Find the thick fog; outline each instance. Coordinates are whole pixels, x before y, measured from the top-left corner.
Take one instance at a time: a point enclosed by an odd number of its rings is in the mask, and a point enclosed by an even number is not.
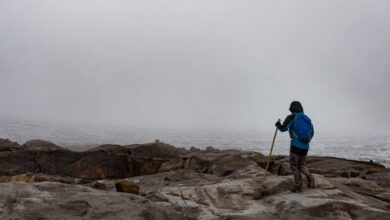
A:
[[[0,0],[0,117],[27,120],[159,128],[211,128],[272,129],[276,120],[287,116],[290,102],[294,100],[301,101],[307,114],[312,118],[317,130],[389,132],[390,80],[390,0],[346,1],[287,1],[169,0],[109,1],[87,0]]]

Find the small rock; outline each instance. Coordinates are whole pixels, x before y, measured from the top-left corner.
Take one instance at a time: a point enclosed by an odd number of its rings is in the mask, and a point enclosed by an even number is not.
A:
[[[107,188],[105,184],[100,182],[96,182],[93,184],[93,188],[101,190],[107,190]]]
[[[127,193],[136,194],[138,195],[140,189],[138,185],[130,181],[126,180],[120,180],[122,181],[118,181],[115,185],[117,192],[123,192]]]

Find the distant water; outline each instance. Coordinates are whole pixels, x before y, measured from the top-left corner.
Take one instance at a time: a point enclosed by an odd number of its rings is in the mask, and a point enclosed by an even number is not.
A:
[[[90,146],[107,143],[118,144],[127,144],[151,142],[157,139],[170,144],[180,147],[189,147],[193,146],[201,148],[212,146],[223,149],[240,149],[257,151],[268,155],[274,131],[271,128],[270,132],[226,130],[170,130],[101,127],[94,127],[83,125],[77,126],[45,124],[33,122],[24,122],[4,120],[0,122],[0,137],[23,143],[28,140],[33,139],[46,139],[74,150],[82,150]],[[317,133],[312,142],[309,155],[332,156],[358,160],[378,162],[390,168],[390,136],[348,136],[325,134]],[[287,155],[289,152],[289,139],[287,133],[279,133],[274,150],[274,155]]]

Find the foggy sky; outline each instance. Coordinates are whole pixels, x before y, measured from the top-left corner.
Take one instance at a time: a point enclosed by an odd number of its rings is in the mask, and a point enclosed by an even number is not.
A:
[[[302,102],[306,113],[310,115],[317,130],[389,131],[390,69],[390,1],[384,0],[350,1],[297,1],[159,0],[104,1],[100,0],[0,0],[0,117],[79,123],[93,123],[137,127],[170,128],[240,128],[272,129],[277,118],[285,118],[291,101],[298,100]]]

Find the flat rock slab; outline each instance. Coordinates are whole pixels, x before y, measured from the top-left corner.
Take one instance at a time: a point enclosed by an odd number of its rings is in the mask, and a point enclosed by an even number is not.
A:
[[[49,182],[44,182],[40,183],[0,183],[0,219],[27,219],[31,220],[46,219],[114,219],[125,220],[132,219],[136,220],[151,219],[162,220],[179,219],[188,219],[188,218],[168,208],[163,209],[143,197],[121,193],[98,190],[83,186]]]
[[[192,218],[209,220],[214,219],[327,219],[385,219],[390,213],[390,208],[386,201],[355,192],[357,190],[369,193],[377,193],[389,192],[389,190],[378,186],[374,183],[360,179],[328,178],[321,175],[315,175],[317,189],[305,189],[302,194],[293,193],[289,191],[294,185],[293,177],[271,175],[264,183],[262,177],[242,178],[215,178],[211,181],[204,180],[210,175],[201,174],[197,175],[185,175],[182,181],[162,181],[162,174],[131,178],[137,181],[146,197],[151,199],[161,206],[179,210]],[[167,177],[174,176],[182,172],[176,171],[170,173],[166,173]],[[350,185],[356,187],[351,189]],[[155,185],[154,189],[151,185]]]

